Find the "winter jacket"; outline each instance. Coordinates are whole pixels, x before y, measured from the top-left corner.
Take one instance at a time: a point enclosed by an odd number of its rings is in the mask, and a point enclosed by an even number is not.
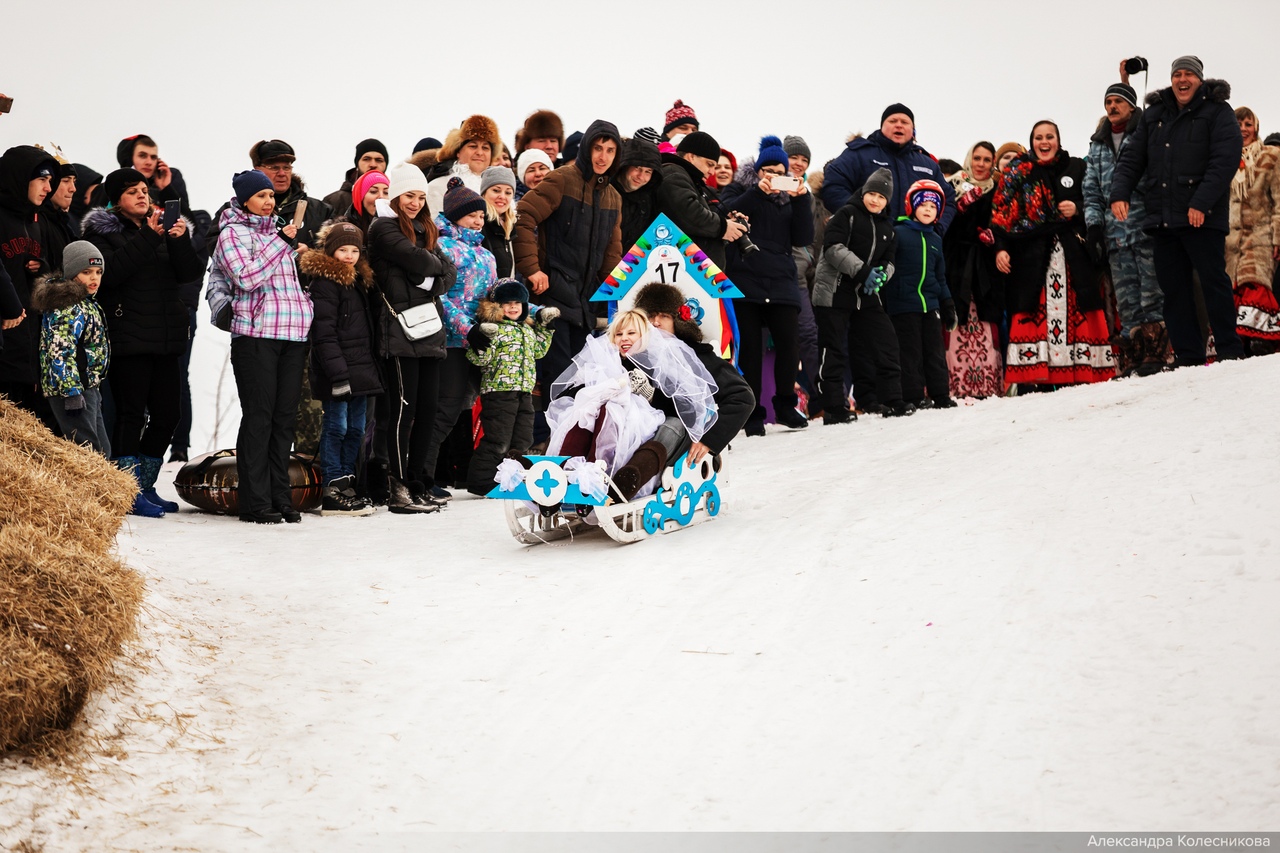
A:
[[[667,215],[722,271],[726,265],[726,250],[724,239],[727,226],[727,220],[722,209],[711,202],[716,192],[705,185],[703,176],[692,164],[675,154],[662,154],[662,182],[657,194],[658,211]]]
[[[346,383],[350,385],[352,398],[379,394],[385,389],[373,351],[374,325],[369,302],[373,279],[372,269],[363,257],[353,266],[342,262],[318,249],[308,249],[299,257],[299,268],[308,281],[307,288],[314,306],[314,317],[310,331],[310,389],[315,400],[331,400],[333,387]]]
[[[717,410],[717,419],[701,440],[714,454],[720,454],[744,426],[756,408],[756,400],[751,387],[731,362],[721,357],[709,343],[703,342],[699,328],[691,323],[677,322],[675,328],[676,337],[689,346],[710,374],[717,388],[713,396]]]
[[[441,358],[445,356],[446,334],[444,330],[419,340],[408,340],[398,321],[387,308],[388,304],[397,312],[432,302],[444,320],[439,298],[453,288],[457,273],[452,261],[440,249],[427,250],[425,227],[415,219],[415,239],[411,242],[400,229],[398,217],[381,216],[374,220],[366,240],[379,294],[373,299],[378,352],[381,357]],[[426,284],[429,277],[432,282],[425,288],[419,285]]]
[[[1105,118],[1091,139],[1086,165],[1084,188],[1086,226],[1091,228],[1098,225],[1105,225],[1105,235],[1109,245],[1129,247],[1146,238],[1141,230],[1146,213],[1144,199],[1150,178],[1141,179],[1131,198],[1129,216],[1125,222],[1118,221],[1111,212],[1109,198],[1113,182],[1115,166],[1120,156],[1132,143],[1134,133],[1142,118],[1142,110],[1135,110],[1117,150],[1114,145],[1110,124]]]
[[[439,232],[439,248],[452,262],[457,272],[454,284],[441,297],[447,348],[462,348],[467,346],[466,334],[470,331],[481,299],[486,296],[496,280],[496,264],[493,256],[483,245],[483,231],[459,227],[441,215],[434,218]]]
[[[613,179],[613,185],[621,196],[621,244],[624,250],[629,250],[658,215],[658,190],[662,183],[661,158],[656,146],[642,139],[632,138],[623,143],[617,172]],[[626,190],[625,178],[627,171],[634,166],[653,169],[651,179],[643,186],[633,191]]]
[[[307,340],[314,312],[311,301],[299,283],[292,247],[278,232],[275,217],[252,215],[234,199],[219,217],[219,235],[213,254],[213,265],[231,289],[233,314],[230,331],[233,336],[241,335],[257,338],[299,342]],[[215,276],[210,274],[210,289],[214,288]]]
[[[941,233],[945,233],[955,212],[955,199],[953,190],[932,155],[913,140],[899,147],[877,130],[867,137],[850,141],[843,152],[825,168],[820,197],[829,210],[837,210],[845,205],[861,188],[875,170],[882,167],[889,168],[893,175],[895,193],[889,204],[891,218],[895,220],[905,214],[904,203],[906,189],[918,180],[931,178],[941,186],[945,195],[945,203],[943,213],[935,227]]]
[[[515,268],[513,242],[512,238],[507,236],[500,221],[487,218],[482,229],[483,240],[482,244],[494,257],[497,279],[512,278],[517,276]]]
[[[532,393],[536,379],[536,361],[544,356],[549,349],[553,330],[534,322],[532,317],[526,317],[523,321],[511,320],[503,317],[501,305],[487,298],[479,302],[475,323],[495,323],[499,327],[484,350],[467,349],[467,358],[481,368],[481,394],[510,391]]]
[[[895,226],[895,258],[893,275],[881,290],[885,312],[891,315],[937,311],[944,302],[952,301],[947,283],[942,239],[931,225],[924,225],[913,219],[902,217]]]
[[[347,171],[341,187],[337,190],[324,197],[323,201],[333,212],[346,211],[353,205],[352,192],[354,181],[360,175],[355,167]]]
[[[617,168],[617,159],[604,175],[595,175],[591,160],[591,146],[600,137],[621,143],[616,128],[608,122],[596,121],[589,126],[574,162],[553,171],[534,189],[525,194],[517,205],[519,214],[513,235],[517,271],[526,278],[540,271],[548,276],[549,288],[539,296],[542,305],[556,307],[572,326],[592,328],[596,311],[590,298],[622,258],[620,222],[622,203],[619,194],[609,183]]]
[[[758,176],[752,163],[743,163],[735,177],[735,183],[748,188],[729,201],[722,202],[728,210],[735,210],[747,215],[751,225],[750,238],[759,251],[742,254],[735,245],[727,249],[728,268],[727,274],[743,293],[747,302],[792,305],[799,308],[801,303],[793,248],[806,246],[813,241],[813,224],[810,196],[807,192],[794,197],[782,192],[766,194],[758,188]]]
[[[830,307],[849,310],[861,307],[860,288],[872,270],[883,265],[888,274],[892,276],[896,236],[887,206],[879,215],[867,211],[860,195],[855,195],[850,202],[836,212],[827,223],[823,251],[817,267],[811,301],[815,307]]]
[[[334,217],[334,211],[323,201],[306,195],[305,185],[299,176],[294,175],[289,189],[284,193],[275,193],[276,206],[272,214],[284,225],[291,223],[299,203],[305,200],[307,204],[302,221],[295,237],[291,240],[280,234],[281,239],[287,241],[292,249],[296,249],[298,245],[316,246],[316,234],[325,223]],[[231,204],[227,202],[219,210],[213,220],[218,223],[217,229],[211,231],[207,239],[208,251],[212,254],[222,227],[224,213],[230,208]]]
[[[1230,186],[1237,169],[1243,145],[1239,125],[1229,104],[1230,85],[1223,80],[1205,79],[1185,109],[1179,109],[1172,87],[1148,94],[1147,107],[1133,137],[1116,164],[1109,202],[1130,201],[1145,175],[1149,182],[1145,197],[1146,214],[1141,227],[1149,232],[1164,228],[1189,227],[1188,209],[1196,209],[1205,215],[1204,227],[1228,233]]]
[[[180,284],[202,276],[203,270],[194,245],[191,224],[187,222],[187,232],[178,238],[158,234],[144,222],[137,225],[115,209],[98,209],[88,212],[82,223],[84,239],[93,243],[104,256],[103,282],[97,296],[107,318],[113,353],[117,356],[139,354],[173,355],[185,352],[190,338],[188,311],[181,298]]]
[[[61,210],[54,205],[49,197],[40,208],[39,216],[42,242],[45,256],[50,270],[55,271],[61,270],[64,250],[68,244],[79,239],[78,225],[72,219],[69,213]],[[58,186],[55,180],[54,187]]]
[[[8,275],[14,292],[22,308],[31,309],[31,289],[38,276],[52,271],[45,259],[39,216],[36,207],[29,202],[27,193],[30,179],[38,168],[46,168],[56,177],[59,173],[59,164],[48,153],[33,146],[16,146],[5,151],[0,160],[0,261]],[[39,380],[38,344],[40,333],[40,318],[30,309],[26,320],[6,332],[0,332],[0,376],[5,381],[29,383],[34,386]],[[28,262],[33,260],[42,264],[36,273],[27,269]]]
[[[996,248],[980,239],[980,233],[990,229],[994,187],[984,193],[964,210],[958,210],[943,238],[944,258],[949,289],[955,302],[958,318],[967,323],[971,303],[976,304],[980,321],[1002,324],[1005,311],[1005,277],[995,265]]]
[[[449,160],[432,168],[430,174],[435,177],[429,180],[427,192],[427,205],[432,217],[442,215],[444,198],[447,193],[449,180],[453,177],[458,177],[468,189],[480,195],[482,184],[482,176],[473,172],[470,168],[464,165],[459,166],[455,160]]]
[[[1230,213],[1230,230],[1226,243],[1227,272],[1234,283],[1252,283],[1271,288],[1274,271],[1273,246],[1280,245],[1280,171],[1277,167],[1280,150],[1257,141],[1244,150],[1239,167],[1231,186]]]
[[[57,274],[49,274],[38,280],[32,293],[32,307],[42,313],[40,344],[41,389],[46,397],[70,397],[99,386],[108,369],[111,351],[105,316],[95,298],[89,295],[85,286],[74,280],[67,281]]]
[[[1000,174],[992,198],[992,227],[996,249],[1010,252],[1011,273],[1006,277],[1006,306],[1009,311],[1027,313],[1036,310],[1046,283],[1045,279],[1055,237],[1062,243],[1077,308],[1081,311],[1102,310],[1103,302],[1094,265],[1084,245],[1083,195],[1084,163],[1062,150],[1049,164],[1039,163],[1032,152],[1017,156]],[[1058,202],[1074,201],[1078,210],[1072,219],[1064,219],[1057,207]]]

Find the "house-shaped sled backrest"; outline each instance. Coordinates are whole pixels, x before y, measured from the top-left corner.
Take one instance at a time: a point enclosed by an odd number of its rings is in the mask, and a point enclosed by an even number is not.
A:
[[[664,214],[659,214],[592,297],[592,301],[610,302],[609,313],[611,318],[619,309],[625,310],[631,306],[639,289],[650,282],[660,282],[677,286],[685,296],[686,318],[698,324],[706,341],[727,357],[736,349],[736,324],[730,299],[742,297],[742,293],[706,254]]]

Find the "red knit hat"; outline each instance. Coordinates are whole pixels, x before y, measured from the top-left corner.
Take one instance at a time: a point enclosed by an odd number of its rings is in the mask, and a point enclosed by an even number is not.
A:
[[[682,100],[676,100],[672,108],[665,113],[665,124],[663,130],[663,136],[667,135],[673,128],[682,124],[691,123],[698,129],[700,125],[693,109],[685,105]]]

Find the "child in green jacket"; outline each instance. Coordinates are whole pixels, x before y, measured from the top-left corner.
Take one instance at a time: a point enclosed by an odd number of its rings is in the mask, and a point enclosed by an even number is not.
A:
[[[558,308],[544,307],[537,313],[536,320],[529,317],[529,292],[522,283],[514,279],[502,279],[495,283],[487,297],[481,300],[476,319],[479,333],[468,336],[467,358],[481,368],[481,422],[483,436],[471,459],[468,474],[468,491],[483,496],[494,488],[494,476],[502,458],[522,456],[532,444],[534,412],[532,397],[535,381],[535,363],[548,352],[552,335],[551,323],[559,316]]]

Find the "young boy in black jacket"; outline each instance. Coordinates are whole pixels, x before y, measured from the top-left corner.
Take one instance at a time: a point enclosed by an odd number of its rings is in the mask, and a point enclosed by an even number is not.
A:
[[[907,415],[915,410],[902,400],[901,377],[896,336],[877,292],[892,275],[896,238],[887,203],[893,192],[893,175],[886,167],[874,171],[856,195],[830,218],[825,235],[823,253],[816,271],[812,300],[819,336],[820,363],[818,389],[822,399],[824,424],[841,424],[857,419],[849,409],[844,380],[847,348],[852,342],[851,357],[859,406],[865,411],[877,411],[887,416]],[[876,400],[867,399],[874,385]]]

